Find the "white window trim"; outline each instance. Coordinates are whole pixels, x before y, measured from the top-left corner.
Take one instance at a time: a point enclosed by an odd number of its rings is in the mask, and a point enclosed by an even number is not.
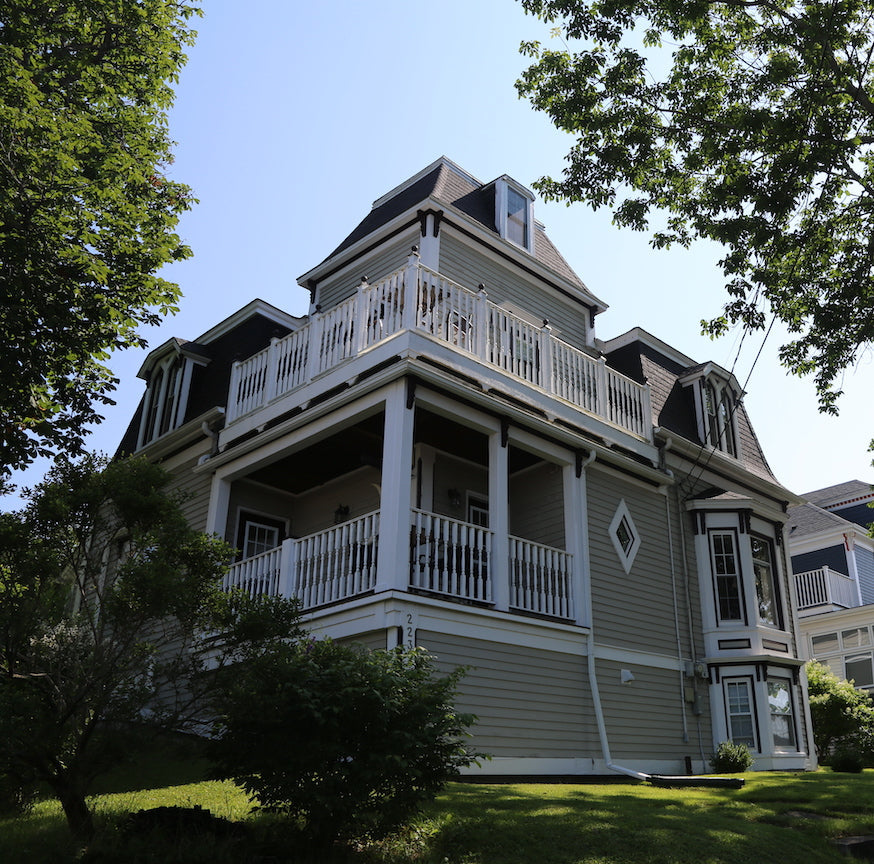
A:
[[[179,427],[185,415],[193,367],[192,359],[173,352],[154,366],[149,376],[150,381],[143,403],[137,447],[139,449]],[[182,367],[175,381],[173,405],[173,415],[170,419],[167,428],[164,432],[159,431],[163,424],[163,412],[167,409],[168,399],[167,389],[171,370],[174,364],[181,357]],[[157,412],[153,422],[154,434],[149,428],[149,417],[157,399]],[[162,385],[157,393],[152,389],[152,383],[160,372]]]
[[[506,175],[505,175],[495,181],[495,224],[499,234],[502,238],[525,250],[530,254],[534,255],[534,234],[535,230],[533,210],[534,197],[531,192]],[[525,213],[526,225],[526,243],[520,244],[510,239],[508,221],[508,193],[511,189],[528,202]]]
[[[732,733],[732,716],[748,716],[746,715],[732,715],[730,709],[729,684],[743,684],[746,689],[752,732],[753,744],[748,745],[753,752],[762,752],[762,744],[757,713],[757,705],[754,680],[752,676],[742,675],[733,675],[722,679],[722,692],[725,715],[726,733],[727,738],[735,743]]]
[[[614,547],[626,574],[629,574],[641,544],[640,534],[634,523],[629,510],[624,499],[621,499],[609,527],[609,534]],[[618,530],[623,521],[625,521],[632,536],[632,543],[626,551],[618,537]]]

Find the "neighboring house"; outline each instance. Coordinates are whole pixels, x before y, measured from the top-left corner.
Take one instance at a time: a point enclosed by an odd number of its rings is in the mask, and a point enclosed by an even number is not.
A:
[[[799,624],[805,656],[819,660],[829,666],[838,677],[854,681],[857,687],[874,692],[874,542],[868,531],[874,520],[874,485],[856,480],[804,494],[805,503],[789,509],[789,543],[796,589]]]
[[[478,715],[474,744],[494,757],[479,770],[486,775],[557,775],[704,770],[718,742],[730,738],[751,745],[759,769],[811,767],[809,717],[792,611],[784,530],[786,507],[798,500],[775,480],[758,445],[733,375],[713,363],[700,364],[639,328],[605,342],[595,337],[596,318],[606,307],[569,267],[534,217],[534,195],[507,175],[485,184],[443,157],[376,201],[371,211],[328,257],[298,280],[310,292],[311,313],[297,319],[257,299],[193,342],[172,340],[149,353],[140,373],[148,387],[121,447],[163,462],[186,491],[191,522],[241,549],[226,582],[247,591],[299,596],[312,632],[375,647],[424,645],[445,668],[468,664],[459,706]]]

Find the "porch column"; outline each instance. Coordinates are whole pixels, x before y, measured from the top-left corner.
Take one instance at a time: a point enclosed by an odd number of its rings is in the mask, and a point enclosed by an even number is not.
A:
[[[205,533],[219,536],[223,540],[225,537],[226,527],[230,497],[231,484],[229,480],[225,479],[217,474],[214,474],[212,479],[208,512]]]
[[[414,407],[407,407],[407,383],[403,379],[392,384],[386,398],[381,487],[379,542],[375,591],[406,590],[409,584],[410,554],[411,507]]]
[[[587,507],[586,472],[582,460],[578,458],[576,466],[572,464],[563,466],[563,489],[565,522],[564,526],[567,550],[573,555],[571,586],[573,601],[573,616],[575,623],[585,626],[591,626],[590,570]]]
[[[509,609],[510,591],[509,580],[510,576],[509,561],[509,520],[508,447],[506,431],[501,430],[489,435],[489,527],[492,532],[492,547],[489,565],[489,570],[494,608],[505,611]]]

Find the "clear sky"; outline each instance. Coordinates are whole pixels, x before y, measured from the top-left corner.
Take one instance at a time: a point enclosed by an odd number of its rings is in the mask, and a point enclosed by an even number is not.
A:
[[[522,39],[549,40],[549,28],[524,14],[515,0],[443,0],[439,3],[273,0],[209,0],[197,27],[199,34],[180,79],[170,125],[177,147],[173,175],[191,186],[200,203],[182,219],[180,231],[195,257],[163,271],[184,290],[180,313],[145,333],[153,348],[172,336],[194,339],[256,296],[298,315],[308,312],[308,294],[295,279],[322,260],[367,213],[374,200],[443,154],[484,182],[506,173],[528,186],[542,174],[559,172],[572,141],[516,96],[514,83],[527,62],[517,51]],[[716,247],[666,252],[650,250],[645,236],[612,227],[609,211],[537,201],[534,209],[555,244],[596,296],[611,306],[597,321],[597,335],[607,340],[639,325],[698,361],[712,360],[732,370],[745,385],[763,335],[747,336],[737,363],[739,333],[714,342],[700,335],[700,319],[720,313],[724,297]],[[868,445],[874,434],[874,358],[869,348],[856,369],[847,371],[838,419],[818,414],[813,382],[789,377],[775,359],[780,336],[773,332],[746,386],[746,406],[775,476],[792,491],[803,492],[852,479],[874,481]],[[115,356],[111,364],[121,383],[103,424],[89,438],[90,448],[113,452],[146,385],[134,376],[147,352],[130,351]],[[44,464],[15,479],[28,485],[40,479]]]

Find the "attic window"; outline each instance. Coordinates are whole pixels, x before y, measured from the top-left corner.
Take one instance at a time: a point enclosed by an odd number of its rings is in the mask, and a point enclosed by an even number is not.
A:
[[[496,227],[501,237],[533,254],[533,195],[506,175],[495,182],[496,213]]]
[[[736,458],[739,458],[739,447],[737,415],[743,392],[732,374],[712,363],[708,363],[690,370],[679,379],[683,386],[693,388],[695,406],[698,424],[699,442]]]
[[[180,425],[184,416],[186,388],[182,386],[189,362],[184,356],[170,355],[162,362],[156,365],[150,376],[145,400],[138,445],[142,447]]]

